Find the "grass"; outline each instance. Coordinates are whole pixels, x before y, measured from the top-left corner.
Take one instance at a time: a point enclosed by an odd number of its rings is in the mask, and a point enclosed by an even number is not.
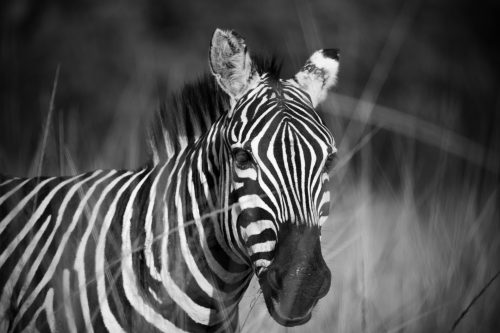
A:
[[[439,331],[488,331],[500,325],[497,318],[500,283],[494,279],[498,274],[500,254],[498,195],[497,189],[492,187],[486,195],[480,188],[475,173],[468,174],[451,188],[438,177],[422,186],[414,176],[418,173],[404,157],[398,171],[403,185],[394,185],[391,181],[395,174],[388,175],[375,166],[379,163],[372,152],[368,154],[371,160],[361,159],[358,173],[349,170],[353,165],[353,158],[361,156],[372,149],[381,130],[398,135],[412,133],[397,128],[415,128],[425,135],[419,135],[425,143],[434,144],[440,162],[434,174],[446,173],[449,166],[446,162],[453,155],[461,157],[476,168],[494,169],[497,162],[494,155],[457,134],[394,110],[374,105],[372,117],[362,126],[380,126],[367,132],[360,140],[337,139],[345,144],[355,140],[357,144],[351,147],[340,146],[341,158],[335,176],[333,213],[323,230],[323,252],[327,263],[333,273],[332,290],[318,305],[309,324],[296,328],[284,328],[275,323],[268,313],[256,281],[253,281],[240,307],[242,332],[293,332],[404,332]],[[330,102],[337,106],[342,103],[341,112],[355,105],[357,101],[338,94]],[[77,170],[69,152],[65,150],[67,169]],[[37,155],[44,157],[48,131],[44,131],[44,143]],[[464,154],[464,148],[468,145],[481,152],[470,155]],[[492,155],[483,166],[479,156]],[[409,145],[419,145],[414,132]],[[368,176],[380,179],[375,187]],[[389,113],[391,121],[384,121]],[[347,116],[341,113],[334,116],[343,117]],[[41,171],[41,161],[36,167]],[[402,151],[393,151],[395,156]]]
[[[37,118],[48,120],[45,126],[35,125],[43,134],[34,154],[27,153],[29,144],[26,131],[13,138],[21,153],[15,156],[7,143],[0,145],[0,165],[13,174],[72,174],[94,168],[138,167],[144,160],[146,148],[143,129],[154,103],[150,101],[156,77],[147,74],[154,71],[167,72],[178,87],[186,77],[192,78],[206,66],[205,51],[209,35],[215,26],[241,28],[250,41],[266,49],[273,46],[287,50],[284,73],[289,74],[301,65],[307,53],[324,45],[342,48],[340,87],[323,106],[325,117],[339,144],[341,160],[334,174],[332,215],[323,230],[323,254],[333,274],[331,291],[317,306],[309,323],[297,328],[282,328],[269,316],[257,284],[254,280],[240,306],[240,325],[243,332],[487,332],[500,330],[500,283],[497,279],[500,259],[498,117],[497,83],[475,41],[470,39],[468,30],[441,12],[436,20],[432,6],[416,1],[382,3],[372,8],[368,2],[321,2],[306,4],[295,1],[292,6],[280,6],[281,11],[256,12],[251,5],[245,13],[234,8],[226,15],[200,15],[200,21],[172,42],[141,36],[142,22],[122,23],[123,45],[113,45],[112,53],[89,42],[90,60],[80,67],[66,59],[51,89],[43,89],[45,97],[37,110],[50,110]],[[82,34],[96,35],[98,24],[91,28],[66,21],[62,14],[59,23],[71,32],[70,51],[79,50]],[[61,107],[58,98],[80,90],[90,107]],[[109,69],[112,74],[99,76],[103,83],[99,85],[86,67]],[[45,64],[48,74],[42,77],[49,83],[53,78],[55,67]],[[21,118],[1,125],[25,129]],[[47,34],[63,30],[54,23],[41,32]],[[3,113],[16,114],[17,108],[2,108]],[[113,24],[121,24],[110,9]],[[120,85],[108,78],[118,74]],[[262,31],[270,32],[269,38],[262,38]],[[450,41],[459,36],[458,47]],[[295,64],[293,70],[287,69],[287,62]],[[116,106],[105,113],[103,106]],[[101,57],[105,66],[99,67]]]
[[[249,324],[245,325],[243,332],[280,331],[315,332],[319,331],[344,332],[440,332],[449,331],[461,313],[488,282],[498,271],[500,243],[498,236],[498,194],[494,191],[484,204],[477,205],[477,189],[465,186],[459,191],[437,190],[439,183],[433,184],[435,188],[427,198],[415,196],[413,185],[410,180],[400,191],[387,184],[386,190],[378,191],[371,189],[362,182],[354,181],[347,186],[341,184],[339,189],[334,189],[337,194],[331,219],[325,224],[323,232],[323,252],[328,265],[332,269],[333,282],[331,291],[319,304],[310,323],[295,329],[285,329],[276,324],[267,314],[262,296],[249,316]],[[493,281],[489,287],[475,303],[457,326],[457,332],[488,331],[499,325],[497,317],[500,283]],[[255,285],[251,287],[247,297],[252,297],[257,289]],[[241,309],[247,309],[246,300]]]
[[[328,118],[340,145],[341,161],[335,175],[333,213],[323,229],[323,254],[333,273],[332,291],[319,303],[310,323],[296,328],[282,328],[269,317],[262,297],[258,297],[258,284],[254,281],[242,302],[243,332],[489,332],[500,329],[500,322],[497,315],[500,308],[500,283],[497,279],[500,271],[499,206],[498,179],[500,166],[498,153],[456,132],[450,124],[443,126],[437,120],[427,121],[422,113],[411,114],[414,107],[406,103],[407,110],[400,111],[378,104],[379,96],[398,56],[419,2],[406,2],[395,20],[359,99],[337,93],[326,104],[325,111],[335,116]],[[421,101],[416,106],[443,115],[457,113],[457,109],[437,108]],[[420,168],[419,159],[423,159],[432,167]]]
[[[378,126],[366,132],[354,147],[340,146],[341,158],[334,176],[336,183],[333,187],[333,213],[323,229],[323,251],[326,262],[333,272],[333,286],[329,294],[319,303],[311,321],[300,328],[282,328],[268,316],[263,299],[259,298],[255,307],[247,305],[258,290],[258,284],[252,284],[241,307],[248,323],[243,326],[243,332],[280,331],[295,332],[472,332],[492,332],[500,327],[497,315],[499,309],[500,283],[497,279],[500,271],[499,206],[498,188],[494,182],[498,179],[498,155],[456,133],[395,110],[375,105],[369,123],[357,124],[357,114],[348,112],[360,101],[341,95],[331,96],[331,103],[340,109],[336,117],[351,117],[352,126],[365,127]],[[380,133],[388,135],[405,147],[384,152],[398,157],[393,162],[398,165],[387,173],[380,166],[382,162],[373,150]],[[422,183],[418,178],[419,172],[412,160],[411,151],[422,144],[431,145],[435,151],[431,161],[435,166],[432,175],[426,175]],[[452,177],[452,186],[444,176],[457,161],[457,157],[469,167],[461,178]],[[482,186],[478,175],[489,173],[490,186]],[[340,137],[340,141],[346,144],[350,141]],[[357,164],[351,159],[361,156]],[[358,173],[349,169],[357,165]]]

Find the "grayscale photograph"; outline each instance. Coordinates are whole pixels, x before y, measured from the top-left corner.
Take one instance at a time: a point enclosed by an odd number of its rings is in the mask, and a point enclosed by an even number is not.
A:
[[[500,1],[430,0],[258,0],[254,1],[148,0],[4,0],[0,2],[0,333],[35,332],[122,332],[359,333],[500,332],[500,5]]]

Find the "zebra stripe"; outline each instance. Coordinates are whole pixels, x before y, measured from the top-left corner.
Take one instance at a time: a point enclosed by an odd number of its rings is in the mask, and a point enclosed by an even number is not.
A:
[[[145,238],[144,249],[146,264],[149,269],[149,273],[156,281],[161,281],[161,276],[155,266],[155,262],[153,254],[152,247],[154,240],[154,235],[152,230],[153,218],[153,213],[154,203],[156,203],[156,194],[158,183],[167,165],[168,164],[164,164],[160,169],[152,184],[151,189],[149,195],[149,202],[146,215],[145,226],[145,230],[146,234]]]
[[[313,108],[324,94],[318,87],[329,86],[335,79],[320,64],[336,67],[318,53],[293,80],[280,80],[270,73],[256,69],[239,36],[217,30],[211,47],[210,62],[218,87],[208,81],[196,87],[209,90],[216,97],[207,100],[206,91],[196,107],[192,99],[177,107],[188,113],[178,117],[178,126],[169,133],[164,122],[156,143],[152,143],[154,163],[134,171],[98,170],[69,177],[7,178],[0,176],[0,203],[0,331],[10,332],[19,331],[117,332],[140,331],[188,332],[195,331],[235,331],[238,327],[238,305],[255,272],[259,279],[270,314],[283,325],[302,323],[329,285],[329,272],[324,263],[293,267],[283,278],[314,268],[312,291],[318,295],[306,298],[307,308],[295,317],[286,312],[303,302],[294,302],[279,308],[281,301],[297,291],[279,290],[269,293],[268,281],[279,272],[275,267],[281,244],[288,242],[286,230],[318,237],[328,214],[330,195],[325,187],[329,180],[325,167],[328,156],[336,152],[334,139]],[[221,45],[232,39],[231,52],[241,52],[230,59],[218,59],[227,55],[228,45]],[[230,108],[197,114],[194,110],[207,107]],[[319,242],[315,248],[302,257],[320,254]],[[220,88],[229,94],[221,98]],[[183,96],[193,96],[188,90]]]
[[[77,273],[80,288],[80,293],[79,293],[82,312],[86,329],[89,332],[93,332],[92,323],[90,315],[90,310],[87,295],[87,287],[85,271],[84,254],[88,239],[94,227],[94,224],[100,211],[100,207],[106,196],[119,181],[125,177],[131,174],[131,172],[127,172],[116,178],[104,189],[95,205],[84,233],[81,238],[76,254],[74,266],[74,269]],[[89,192],[93,192],[98,184],[96,182]],[[116,171],[111,171],[105,178],[112,176]],[[81,204],[79,208],[84,206]]]
[[[4,230],[12,219],[21,211],[26,204],[33,196],[37,194],[40,189],[49,182],[55,179],[55,177],[51,177],[41,182],[34,188],[32,192],[25,196],[17,205],[14,209],[10,210],[9,214],[0,222],[0,236]],[[1,268],[5,259],[4,258],[2,262],[2,259],[4,255],[3,252],[0,258],[0,268]],[[16,191],[23,185],[27,182],[32,180],[28,179],[15,189]],[[13,192],[11,191],[2,197],[7,199]]]
[[[72,305],[71,300],[72,295],[70,289],[70,273],[68,269],[64,269],[63,274],[63,287],[64,305],[66,320],[70,332],[73,333],[77,332],[77,326],[75,320],[75,316]]]
[[[151,174],[152,169],[138,184],[131,193],[124,215],[123,220],[124,222],[122,232],[122,251],[123,257],[121,263],[124,285],[125,295],[136,311],[142,315],[146,320],[160,330],[167,332],[173,331],[177,329],[170,321],[166,320],[145,302],[141,296],[139,291],[137,288],[137,282],[132,263],[132,253],[134,250],[131,243],[131,237],[130,233],[133,204],[137,194],[140,188]],[[115,328],[112,330],[108,327],[113,332]]]

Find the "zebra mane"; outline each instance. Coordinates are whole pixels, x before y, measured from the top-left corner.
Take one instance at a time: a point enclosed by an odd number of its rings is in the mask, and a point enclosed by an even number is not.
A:
[[[189,83],[175,93],[171,93],[164,97],[160,97],[160,104],[158,110],[155,114],[149,132],[153,163],[165,161],[194,143],[198,138],[206,132],[217,119],[229,109],[229,96],[220,88],[211,74],[205,74],[195,82]],[[259,74],[267,74],[271,80],[278,80],[281,69],[281,64],[274,56],[266,58],[254,55],[253,61]]]

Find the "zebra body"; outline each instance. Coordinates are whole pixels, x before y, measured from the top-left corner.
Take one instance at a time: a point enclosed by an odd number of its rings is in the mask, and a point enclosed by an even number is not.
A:
[[[151,330],[171,331],[180,327],[186,327],[192,331],[228,329],[237,322],[237,305],[252,276],[250,266],[231,251],[228,240],[236,236],[228,234],[232,229],[224,228],[212,198],[217,198],[217,194],[205,187],[193,186],[193,178],[201,179],[198,162],[204,160],[196,156],[205,152],[201,144],[197,148],[166,164],[134,171],[101,170],[68,178],[49,178],[15,179],[0,186],[2,253],[0,259],[2,293],[0,307],[2,318],[9,318],[9,312],[16,312],[5,332],[11,328],[22,329],[34,324],[33,311],[51,328],[62,325],[62,331],[90,331]],[[160,312],[167,318],[157,315],[157,307],[172,310]],[[34,278],[37,272],[44,275],[40,281]],[[66,320],[55,322],[64,313]],[[91,304],[99,304],[98,312]]]
[[[230,108],[193,140],[176,145],[167,137],[164,148],[170,157],[135,171],[99,170],[70,177],[0,178],[0,332],[30,331],[99,332],[138,331],[142,332],[207,331],[234,331],[238,329],[238,304],[255,272],[259,279],[271,315],[283,325],[297,325],[309,320],[311,309],[329,288],[330,274],[322,258],[319,243],[320,226],[328,214],[329,195],[325,188],[329,178],[324,165],[335,152],[334,139],[314,111],[314,107],[322,98],[335,79],[324,64],[337,63],[337,58],[324,56],[316,62],[313,58],[293,80],[278,80],[253,68],[242,39],[236,33],[217,30],[212,40],[210,56],[211,69],[219,85],[230,96]],[[303,240],[306,248],[297,258],[306,258],[293,270],[315,276],[315,289],[309,296],[300,290],[305,280],[302,275],[291,278],[287,267],[279,262],[286,251],[279,248]],[[307,308],[298,308],[296,300],[303,298]]]

